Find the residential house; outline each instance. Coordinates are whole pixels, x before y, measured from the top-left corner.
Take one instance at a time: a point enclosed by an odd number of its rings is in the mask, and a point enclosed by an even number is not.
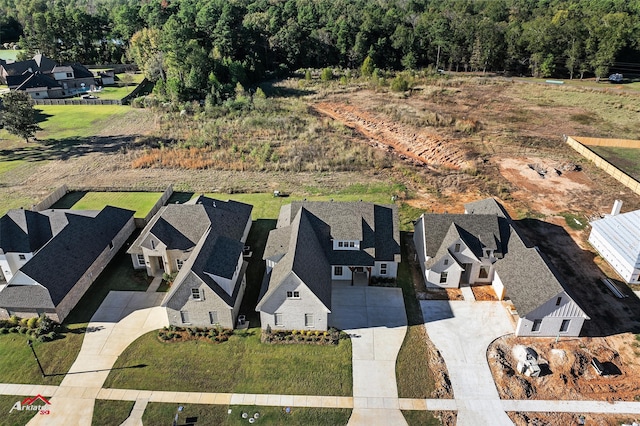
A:
[[[633,211],[621,214],[622,201],[616,200],[611,214],[601,219],[590,222],[592,228],[588,240],[603,258],[608,262],[624,281],[631,284],[640,284],[640,210]]]
[[[91,72],[81,64],[75,63],[64,65],[59,65],[39,53],[33,59],[0,65],[0,82],[7,84],[10,90],[27,91],[34,99],[60,98],[72,96],[89,91],[95,84],[95,78]]]
[[[198,326],[203,327],[217,325],[228,328],[235,327],[246,285],[245,273],[247,264],[243,259],[245,244],[252,223],[251,218],[252,206],[234,201],[222,201],[200,196],[184,204],[171,204],[160,209],[128,250],[135,269],[146,269],[149,276],[161,276],[165,274],[176,274],[171,288],[162,304],[167,310],[170,324],[184,326]]]
[[[133,211],[108,206],[100,211],[47,210],[40,212],[24,210],[12,210],[0,219],[0,267],[6,283],[0,285],[0,318],[7,318],[14,314],[20,317],[32,317],[44,314],[57,321],[62,322],[135,229]]]
[[[537,247],[530,247],[519,234],[505,209],[493,198],[464,205],[466,214],[423,214],[415,223],[414,241],[417,259],[420,264],[427,287],[454,288],[471,285],[491,285],[499,300],[505,300],[517,323],[515,333],[519,336],[579,336],[584,322],[588,317],[569,294],[558,274]]]
[[[256,311],[260,312],[262,328],[305,329],[326,330],[331,324],[330,318],[332,282],[348,285],[368,285],[373,279],[396,278],[400,255],[399,225],[397,207],[360,202],[295,202],[281,208],[276,228],[270,232],[263,257],[266,262],[266,270]]]

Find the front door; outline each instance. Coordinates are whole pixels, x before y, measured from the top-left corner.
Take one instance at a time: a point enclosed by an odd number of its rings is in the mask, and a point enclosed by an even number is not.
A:
[[[469,284],[470,280],[470,276],[472,268],[472,264],[470,263],[465,263],[464,265],[463,263],[464,270],[461,275],[460,284]]]

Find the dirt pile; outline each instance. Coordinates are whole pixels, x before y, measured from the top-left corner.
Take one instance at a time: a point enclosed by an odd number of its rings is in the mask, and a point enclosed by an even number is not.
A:
[[[640,384],[635,379],[640,376],[640,364],[634,351],[629,349],[635,342],[632,334],[625,334],[604,338],[586,338],[563,340],[556,343],[555,339],[535,338],[518,338],[512,335],[498,339],[489,347],[488,354],[489,364],[501,397],[505,399],[536,399],[540,400],[557,399],[580,400],[633,401],[640,397]],[[517,345],[524,345],[537,351],[541,373],[540,377],[527,377],[517,372],[517,360],[514,356],[512,350]],[[595,358],[605,367],[607,374],[600,376],[590,363]]]
[[[381,116],[375,117],[368,113],[351,105],[347,105],[340,103],[325,103],[314,104],[313,108],[318,112],[341,122],[348,127],[352,128],[369,138],[371,145],[377,148],[395,152],[403,159],[411,159],[418,164],[424,164],[434,166],[443,166],[455,169],[464,169],[471,168],[472,164],[469,153],[458,147],[451,141],[439,136],[421,131],[415,131],[394,121],[388,120]]]

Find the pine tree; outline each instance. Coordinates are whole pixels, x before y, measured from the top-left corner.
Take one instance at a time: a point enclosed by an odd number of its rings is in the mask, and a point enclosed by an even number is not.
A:
[[[36,121],[36,112],[33,105],[33,101],[29,95],[24,92],[12,91],[3,96],[2,113],[1,121],[7,131],[12,134],[24,138],[26,142],[35,136],[35,132],[41,129]]]

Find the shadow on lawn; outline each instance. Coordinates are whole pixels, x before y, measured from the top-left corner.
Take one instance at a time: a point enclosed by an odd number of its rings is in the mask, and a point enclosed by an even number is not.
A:
[[[115,367],[106,369],[90,370],[74,372],[45,374],[44,376],[46,377],[63,376],[75,374],[93,373],[96,372],[111,371],[127,369],[133,369],[144,368],[148,366],[147,364],[138,364],[138,365],[119,367]]]
[[[133,149],[133,141],[143,136],[135,134],[130,135],[114,136],[103,137],[101,136],[83,137],[75,137],[59,139],[53,139],[39,140],[35,143],[15,149],[0,150],[0,154],[6,161],[13,160],[39,161],[46,160],[65,160],[78,157],[97,152],[102,153],[114,153],[128,149]],[[146,138],[142,145],[149,147],[155,147],[161,144],[169,145],[173,142],[170,139]],[[136,143],[136,148],[142,147],[140,143]]]

